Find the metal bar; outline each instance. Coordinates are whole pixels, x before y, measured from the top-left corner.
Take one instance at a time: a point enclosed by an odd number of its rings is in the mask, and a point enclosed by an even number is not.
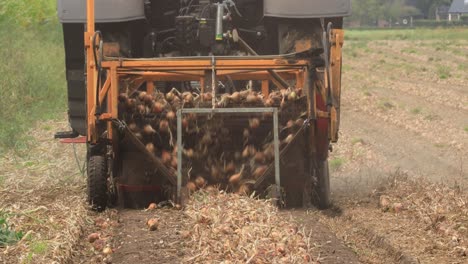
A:
[[[216,113],[214,114],[221,113],[221,114],[228,113],[237,113],[241,114],[256,113],[273,113],[278,110],[276,109],[278,108],[267,108],[264,107],[260,108],[217,108],[213,109],[209,108],[188,108],[180,109],[181,113],[184,114],[190,113],[199,114],[209,114]]]
[[[183,67],[187,68],[198,67],[210,70],[211,68],[211,57],[205,59],[189,60],[173,60],[169,59],[161,60],[156,59],[149,61],[134,60],[114,61],[103,61],[102,64],[103,68],[114,66],[121,68],[142,67],[167,68],[169,70],[175,71],[178,68]],[[217,69],[223,69],[231,67],[242,69],[248,69],[254,67],[263,67],[267,69],[279,67],[284,68],[309,66],[309,61],[305,60],[268,59],[260,59],[256,60],[244,59],[239,59],[235,60],[229,59],[221,59],[216,56],[216,65]]]
[[[182,142],[182,111],[179,109],[177,112],[177,156],[178,160],[177,167],[177,202],[180,203],[181,201],[181,197],[182,177],[182,153],[183,149]]]
[[[147,81],[146,85],[147,93],[151,94],[152,96],[153,94],[155,89],[155,85],[153,81]]]
[[[278,110],[279,109],[275,108],[273,114],[273,122],[274,136],[274,140],[275,166],[275,181],[277,189],[277,193],[279,194],[281,193],[280,182],[280,162],[279,141],[279,135],[278,114]]]
[[[108,75],[106,80],[103,86],[102,86],[101,90],[99,94],[99,103],[101,106],[105,97],[108,93],[108,91],[111,85],[111,80],[110,75]]]
[[[111,105],[111,112],[112,118],[117,118],[118,116],[118,106],[119,78],[116,68],[112,67],[110,71],[111,79],[111,86],[110,90],[111,94],[109,99],[108,97],[108,101],[107,103]]]
[[[95,31],[95,1],[93,0],[87,0],[87,32],[94,33]]]
[[[87,89],[87,118],[88,130],[87,132],[88,142],[96,143],[97,139],[97,133],[95,127],[96,119],[95,115],[96,105],[96,91],[97,81],[95,59],[94,60],[92,37],[95,33],[95,19],[94,0],[87,0],[87,24],[86,31],[84,35],[84,41],[86,52],[86,57],[87,63],[86,67]]]
[[[140,76],[146,80],[159,81],[200,81],[198,80],[204,76],[190,75],[182,75],[170,73],[161,72],[153,71],[155,72],[141,71],[119,71],[119,75],[130,76]],[[227,80],[226,74],[233,80],[274,80],[269,73],[265,70],[259,71],[254,70],[249,72],[229,71],[233,73],[229,73],[221,71],[216,71],[216,74],[219,80]],[[290,80],[296,78],[295,72],[298,72],[298,68],[294,70],[289,70],[287,71],[283,70],[280,74],[284,78]]]
[[[261,88],[263,96],[266,97],[269,95],[269,80],[262,80],[262,86]]]

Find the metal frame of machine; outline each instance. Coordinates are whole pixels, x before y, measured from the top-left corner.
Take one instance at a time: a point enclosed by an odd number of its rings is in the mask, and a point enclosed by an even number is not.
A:
[[[183,57],[143,59],[131,59],[105,56],[99,33],[95,31],[95,17],[94,0],[87,0],[87,25],[84,39],[87,61],[86,65],[87,79],[87,144],[95,145],[103,142],[116,148],[115,129],[124,126],[118,119],[118,100],[120,80],[126,80],[129,85],[126,89],[130,94],[146,83],[146,88],[149,93],[158,88],[154,86],[154,81],[200,81],[202,92],[205,87],[214,86],[215,80],[224,80],[228,74],[232,80],[261,80],[263,95],[268,96],[270,82],[279,87],[285,86],[283,80],[295,80],[297,84],[302,84],[307,95],[308,105],[308,120],[326,119],[329,124],[329,141],[336,142],[338,137],[339,115],[339,104],[341,81],[341,48],[343,44],[343,30],[329,28],[324,34],[324,50],[326,54],[324,72],[324,89],[316,90],[310,79],[310,70],[318,70],[317,65],[313,65],[311,61],[295,54],[289,55],[266,56],[226,57],[217,56],[203,57]],[[184,109],[178,111],[178,122],[182,113],[195,112],[204,114],[209,113],[218,113],[238,112],[248,113],[271,112],[275,113],[277,131],[277,109],[262,108],[258,109],[215,109],[213,95],[213,109]],[[174,172],[162,168],[160,172],[172,183],[177,185],[177,197],[180,203],[181,195],[181,164],[178,164],[179,175],[176,182]],[[316,96],[320,96],[327,105],[327,111],[319,110],[316,104]],[[107,125],[107,132],[104,136],[98,134],[98,124],[103,122]],[[279,187],[279,157],[275,157],[275,162],[276,181]],[[153,157],[155,165],[159,164],[158,157]],[[212,83],[208,83],[206,77],[211,75]],[[178,144],[181,145],[181,138],[178,134]],[[104,80],[100,80],[100,76],[106,76]],[[277,148],[275,156],[280,156]],[[212,89],[214,94],[217,89]]]

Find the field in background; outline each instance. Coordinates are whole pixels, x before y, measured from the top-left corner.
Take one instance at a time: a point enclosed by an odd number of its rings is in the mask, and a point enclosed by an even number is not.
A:
[[[406,29],[370,29],[364,30],[354,29],[346,31],[345,40],[359,40],[363,41],[370,40],[468,40],[468,34],[467,36],[468,29],[467,27],[461,28],[442,28],[430,29],[426,28]]]
[[[55,0],[21,1],[4,0],[0,2],[0,56],[2,62],[0,66],[0,153],[12,148],[25,149],[28,139],[33,139],[26,132],[31,128],[31,124],[38,120],[45,120],[61,116],[66,109],[66,91],[64,57],[62,31],[55,15],[56,11]]]

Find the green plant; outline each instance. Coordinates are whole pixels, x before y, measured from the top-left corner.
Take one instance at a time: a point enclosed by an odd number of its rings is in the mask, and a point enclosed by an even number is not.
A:
[[[54,118],[66,111],[66,89],[63,40],[60,25],[56,22],[32,26],[27,28],[21,27],[11,22],[0,20],[0,56],[2,60],[0,67],[0,103],[1,107],[0,118],[0,153],[10,149],[25,149],[30,138],[26,133],[35,121]]]
[[[342,158],[337,157],[330,160],[330,167],[331,169],[336,171],[337,170],[341,168],[345,162],[346,161]]]
[[[50,0],[19,1],[15,0],[2,0],[0,3],[0,21],[9,21],[21,26],[25,27],[32,26],[36,24],[43,24],[48,22],[57,20],[56,15],[56,1]]]
[[[446,66],[439,66],[437,71],[440,79],[447,79],[451,77],[450,68]]]
[[[468,132],[468,126],[465,126],[464,129],[465,132]]]
[[[7,221],[7,214],[3,212],[0,211],[0,247],[4,247],[8,245],[13,244],[22,239],[24,235],[23,232],[19,231],[12,230],[9,225]]]
[[[422,110],[420,107],[418,107],[411,109],[410,113],[411,112],[413,114],[420,114]]]

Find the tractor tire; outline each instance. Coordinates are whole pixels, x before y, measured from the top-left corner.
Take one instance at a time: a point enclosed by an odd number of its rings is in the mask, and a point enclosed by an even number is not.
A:
[[[107,162],[105,156],[91,156],[88,161],[87,174],[87,187],[88,201],[93,211],[101,212],[105,210],[107,206],[108,200],[108,191],[107,180],[108,176],[107,169]]]
[[[329,168],[328,164],[328,160],[323,161],[318,161],[313,169],[314,177],[316,181],[314,186],[313,195],[315,199],[313,201],[314,205],[319,209],[323,210],[329,208],[331,203],[330,184]]]

